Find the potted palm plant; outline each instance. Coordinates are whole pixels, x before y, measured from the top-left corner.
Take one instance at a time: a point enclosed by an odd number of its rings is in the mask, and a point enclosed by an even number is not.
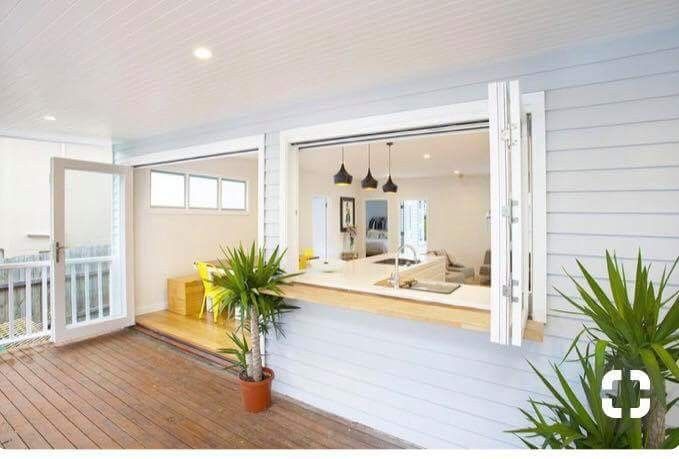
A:
[[[284,280],[296,274],[286,274],[281,268],[281,262],[284,255],[277,247],[270,256],[266,257],[264,249],[257,249],[254,244],[247,250],[241,246],[224,250],[226,260],[219,260],[223,272],[213,275],[213,285],[218,288],[216,305],[219,314],[225,313],[237,319],[238,327],[228,335],[233,344],[233,348],[221,349],[221,352],[234,356],[236,361],[235,366],[240,370],[239,375],[241,393],[245,409],[250,412],[258,412],[267,409],[271,402],[271,383],[275,375],[271,369],[263,367],[260,343],[260,337],[272,331],[282,333],[282,314],[298,308],[285,304],[280,287]]]
[[[665,421],[667,412],[678,399],[667,400],[666,381],[679,381],[679,292],[667,295],[666,288],[671,274],[677,264],[678,258],[668,272],[664,271],[657,285],[649,279],[649,267],[645,266],[639,253],[635,274],[634,291],[629,295],[625,271],[615,257],[606,252],[609,294],[579,261],[578,265],[585,282],[581,283],[571,276],[580,297],[576,299],[559,292],[578,312],[592,321],[593,325],[585,327],[575,338],[564,360],[574,349],[583,369],[581,381],[586,400],[580,401],[559,370],[555,368],[561,387],[561,391],[551,385],[546,378],[533,368],[558,402],[554,403],[530,401],[533,412],[522,411],[531,424],[527,428],[514,431],[529,447],[538,447],[524,437],[537,437],[542,439],[541,448],[674,448],[679,446],[679,428],[666,428]],[[602,374],[612,369],[642,369],[651,379],[650,410],[643,419],[612,419],[602,415],[600,394]],[[638,386],[627,381],[618,385],[616,396],[625,413],[629,413],[629,408],[639,406],[640,391]],[[577,347],[583,336],[595,352],[582,354]]]

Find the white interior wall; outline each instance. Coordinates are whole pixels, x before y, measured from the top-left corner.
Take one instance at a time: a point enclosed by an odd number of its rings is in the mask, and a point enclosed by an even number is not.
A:
[[[220,158],[147,168],[137,168],[134,173],[135,276],[135,297],[138,314],[167,308],[167,278],[193,274],[193,261],[223,258],[220,248],[242,244],[247,247],[257,240],[257,179],[258,167],[256,159]],[[148,178],[150,169],[211,175],[248,181],[248,212],[241,212],[150,208]]]
[[[428,249],[446,249],[452,258],[466,266],[474,267],[476,275],[485,253],[490,247],[490,227],[486,217],[490,203],[489,176],[458,176],[411,178],[395,180],[399,187],[397,195],[386,195],[389,202],[389,238],[390,250],[396,250],[399,244],[400,220],[400,203],[404,200],[425,200],[428,204]]]
[[[343,247],[343,239],[339,229],[339,196],[355,197],[356,201],[356,215],[358,234],[356,245],[360,257],[365,255],[365,201],[369,199],[386,199],[388,207],[389,251],[397,250],[400,238],[400,201],[410,199],[420,199],[428,201],[428,249],[445,249],[457,261],[478,270],[483,261],[483,257],[490,244],[490,229],[486,216],[489,209],[489,177],[479,175],[458,177],[454,176],[411,178],[393,178],[399,187],[398,193],[394,195],[376,191],[361,190],[360,181],[355,179],[350,187],[338,187],[332,183],[332,173],[329,168],[327,175],[302,171],[300,182],[299,230],[300,250],[313,246],[311,204],[312,196],[328,196],[328,257],[337,258]]]
[[[332,177],[336,171],[326,175],[300,171],[299,196],[299,232],[300,254],[303,249],[313,247],[312,217],[312,197],[317,196],[325,196],[328,200],[327,224],[328,254],[328,258],[338,258],[343,250],[345,233],[340,232],[339,205],[341,197],[351,197],[355,198],[356,220],[356,225],[358,233],[355,243],[355,249],[359,252],[359,256],[364,256],[365,252],[364,241],[364,234],[360,232],[365,226],[365,214],[360,212],[363,205],[361,194],[360,183],[355,177],[351,186],[336,186],[333,182]]]

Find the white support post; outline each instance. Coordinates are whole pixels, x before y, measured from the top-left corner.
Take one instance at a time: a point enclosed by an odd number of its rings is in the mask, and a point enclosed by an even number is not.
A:
[[[97,262],[97,289],[98,311],[98,317],[100,320],[103,316],[103,279],[102,266],[102,262]]]
[[[71,264],[70,269],[70,277],[71,283],[70,287],[71,295],[71,307],[72,317],[71,324],[73,325],[77,324],[77,281],[76,268],[75,264]]]
[[[84,266],[84,271],[85,279],[84,283],[85,299],[85,320],[88,321],[90,320],[90,266],[87,262]]]
[[[115,269],[113,265],[113,260],[108,262],[108,315],[113,317],[113,301],[115,293],[113,290],[115,287],[113,284],[113,270]]]
[[[33,333],[32,303],[32,268],[28,267],[25,271],[25,333],[29,335]]]
[[[42,328],[43,332],[48,332],[48,282],[47,284],[48,275],[47,266],[43,266],[41,272],[41,310],[42,318],[41,316]]]
[[[13,271],[11,268],[8,272],[8,309],[9,331],[9,338],[14,337],[15,333],[15,327],[14,320],[15,322],[14,299]]]

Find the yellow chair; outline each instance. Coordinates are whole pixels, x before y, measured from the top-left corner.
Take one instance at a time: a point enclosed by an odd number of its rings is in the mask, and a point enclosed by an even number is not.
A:
[[[304,248],[301,253],[299,257],[299,268],[302,269],[306,269],[309,265],[310,260],[315,259],[314,252],[312,248]]]
[[[202,319],[207,307],[207,300],[210,299],[212,306],[213,317],[215,322],[217,322],[218,316],[218,310],[216,306],[216,301],[221,288],[216,286],[212,282],[212,275],[210,272],[211,269],[215,269],[216,267],[210,264],[204,262],[196,261],[194,265],[201,279],[204,288],[204,292],[199,319]]]

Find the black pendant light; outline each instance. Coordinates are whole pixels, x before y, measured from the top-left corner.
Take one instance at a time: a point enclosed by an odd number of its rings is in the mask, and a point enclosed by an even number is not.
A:
[[[366,176],[361,182],[362,189],[367,190],[377,190],[378,184],[377,180],[372,176],[370,166],[370,144],[368,144],[368,171]]]
[[[388,150],[388,173],[389,173],[387,181],[382,188],[385,193],[396,193],[399,187],[392,181],[391,174],[391,147],[393,144],[393,142],[387,142]]]
[[[349,174],[345,168],[344,163],[344,148],[342,145],[341,149],[342,161],[341,166],[338,172],[334,176],[334,181],[335,185],[342,186],[347,186],[351,184],[353,179],[352,175]]]

